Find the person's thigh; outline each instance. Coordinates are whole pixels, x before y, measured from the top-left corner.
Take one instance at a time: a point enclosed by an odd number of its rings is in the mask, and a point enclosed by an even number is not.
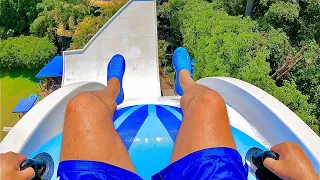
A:
[[[236,149],[235,144],[231,133],[231,129],[227,113],[226,106],[224,101],[220,95],[214,91],[201,85],[194,83],[185,90],[185,93],[182,97],[180,102],[184,117],[179,131],[175,143],[174,148],[171,159],[171,163],[176,161],[191,153],[208,148],[222,147],[226,147]]]
[[[86,160],[102,162],[117,166],[135,173],[135,170],[128,153],[122,141],[114,128],[112,119],[116,108],[116,104],[114,100],[103,99],[103,101],[97,96],[99,93],[94,93],[86,92],[88,93],[83,93],[76,96],[70,101],[67,107],[65,118],[60,161],[73,160]]]

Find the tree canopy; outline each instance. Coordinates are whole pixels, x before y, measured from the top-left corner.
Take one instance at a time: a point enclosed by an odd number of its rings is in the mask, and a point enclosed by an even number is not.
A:
[[[50,42],[47,37],[41,38],[30,36],[21,36],[18,38],[9,38],[1,42],[0,43],[0,68],[14,68],[21,67],[30,69],[39,68],[43,67],[56,53],[56,48],[53,43]]]
[[[161,67],[161,72],[174,84],[174,72],[171,61],[173,50],[180,46],[184,46],[196,60],[193,78],[198,79],[210,76],[227,76],[241,79],[257,86],[269,93],[286,105],[311,127],[319,135],[320,104],[320,0],[314,0],[176,0],[161,0],[157,8],[158,17],[159,63]],[[97,1],[83,0],[0,0],[0,67],[13,68],[19,67],[30,68],[40,68],[56,54],[60,53],[64,43],[70,49],[81,49],[107,21],[119,10],[126,0]],[[65,42],[62,37],[72,37],[72,41]]]
[[[0,25],[5,33],[10,30],[11,30],[16,34],[27,33],[29,26],[37,16],[38,12],[36,6],[42,0],[0,0]]]
[[[43,66],[55,54],[60,54],[61,50],[72,49],[81,49],[98,31],[122,6],[127,0],[113,0],[106,2],[101,2],[98,4],[89,0],[4,0],[0,0],[0,55],[0,66],[10,68],[20,67],[31,68],[38,68]]]
[[[297,3],[293,3],[290,1],[280,1],[266,2],[267,10],[262,8],[258,11],[265,12],[257,17],[257,9],[254,10],[255,20],[249,17],[245,17],[246,5],[246,1],[220,1],[218,0],[210,2],[202,0],[170,0],[167,4],[165,3],[160,7],[158,16],[162,22],[158,22],[162,29],[166,31],[169,35],[159,37],[173,45],[172,49],[178,46],[184,46],[196,60],[195,69],[193,76],[196,80],[204,77],[221,76],[227,76],[237,78],[243,80],[259,87],[272,95],[286,105],[302,119],[317,133],[319,133],[319,123],[316,117],[320,117],[319,112],[319,81],[320,77],[319,60],[319,46],[315,40],[306,40],[310,37],[304,37],[305,41],[298,42],[298,38],[292,37],[298,32],[295,28],[296,23],[299,23],[301,6]],[[270,77],[284,62],[284,58],[288,58],[296,54],[302,46],[306,46],[307,50],[299,56],[302,62],[277,82]],[[164,22],[170,22],[166,25]],[[164,41],[160,44],[166,44]]]

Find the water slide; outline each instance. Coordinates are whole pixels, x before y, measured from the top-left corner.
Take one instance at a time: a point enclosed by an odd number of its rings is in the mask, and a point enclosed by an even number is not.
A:
[[[104,89],[106,83],[106,67],[112,55],[118,53],[123,54],[127,61],[127,70],[124,77],[125,102],[117,108],[114,119],[114,126],[125,144],[131,159],[139,175],[145,179],[150,179],[151,175],[168,165],[174,142],[182,120],[182,114],[179,103],[180,96],[161,96],[158,71],[156,17],[155,0],[130,0],[90,41],[82,50],[68,51],[64,52],[63,87],[54,92],[41,101],[26,114],[13,128],[0,144],[0,152],[14,151],[22,153],[32,159],[39,153],[48,153],[53,160],[51,180],[57,178],[56,173],[59,161],[64,119],[67,104],[72,97],[81,92]],[[320,169],[320,138],[298,117],[288,108],[272,96],[260,89],[248,83],[236,79],[224,77],[201,78],[197,83],[204,85],[218,92],[225,100],[234,139],[238,150],[245,162],[246,155],[250,148],[257,147],[263,150],[268,150],[272,145],[287,141],[297,142],[306,153],[318,174]],[[252,180],[257,179],[256,174],[250,172],[248,179]],[[126,133],[129,127],[131,133]]]
[[[89,81],[99,82],[106,85],[107,84],[106,69],[108,63],[113,55],[120,54],[125,57],[127,66],[124,78],[123,85],[125,90],[126,98],[145,97],[157,97],[161,95],[159,76],[157,37],[157,23],[155,2],[151,1],[130,1],[119,10],[117,14],[110,19],[89,42],[82,50],[65,51],[63,54],[64,62],[63,85],[68,85],[76,82]]]

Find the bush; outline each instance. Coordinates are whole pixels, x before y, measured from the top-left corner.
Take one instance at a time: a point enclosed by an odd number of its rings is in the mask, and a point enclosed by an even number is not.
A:
[[[56,53],[56,48],[53,43],[52,43],[46,38],[40,38],[32,36],[21,36],[17,38],[9,38],[1,42],[0,43],[0,68],[14,68],[19,67],[31,69],[43,67]]]

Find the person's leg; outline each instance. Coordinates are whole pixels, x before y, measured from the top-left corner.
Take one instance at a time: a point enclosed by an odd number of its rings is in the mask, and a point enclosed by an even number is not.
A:
[[[74,97],[69,103],[67,107],[65,118],[63,136],[61,153],[60,157],[60,161],[71,160],[88,160],[108,163],[128,170],[132,172],[136,172],[125,146],[116,131],[113,124],[113,117],[117,105],[115,101],[120,91],[120,82],[118,78],[110,78],[107,86],[103,91],[88,92],[82,93]]]
[[[192,68],[190,58],[187,52],[184,48],[177,48],[174,53],[173,58],[173,62],[176,73],[176,79],[175,90],[177,94],[182,95],[180,103],[183,114],[183,120],[176,138],[169,166],[159,172],[152,177],[154,180],[161,179],[232,179],[243,180],[247,179],[248,173],[247,169],[243,165],[242,159],[236,148],[232,135],[227,113],[225,103],[221,96],[216,92],[201,85],[195,83],[191,77],[190,74]]]
[[[183,120],[175,142],[174,148],[171,159],[171,163],[176,161],[193,152],[207,148],[222,147],[236,148],[232,135],[227,113],[225,103],[221,96],[216,92],[206,87],[195,83],[191,77],[189,71],[184,69],[179,72],[179,81],[184,93],[180,103],[183,113]]]

